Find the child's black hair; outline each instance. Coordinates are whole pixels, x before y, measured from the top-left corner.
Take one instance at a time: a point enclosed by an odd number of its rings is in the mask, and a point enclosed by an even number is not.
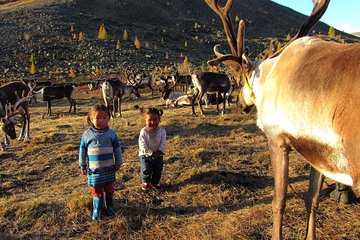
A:
[[[152,107],[149,108],[141,109],[141,112],[144,114],[151,114],[156,115],[160,118],[158,119],[161,119],[161,117],[163,114],[163,110]]]
[[[93,105],[90,109],[88,113],[87,120],[87,124],[91,126],[92,125],[91,118],[94,113],[100,111],[105,112],[108,116],[110,120],[110,112],[109,110],[105,105],[101,104],[95,104],[97,105]]]

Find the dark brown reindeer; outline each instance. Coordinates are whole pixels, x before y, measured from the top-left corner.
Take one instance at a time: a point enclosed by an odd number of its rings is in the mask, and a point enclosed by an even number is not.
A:
[[[191,87],[192,83],[192,79],[191,75],[181,75],[177,70],[174,76],[175,83],[175,87],[176,86],[180,88],[183,92],[187,93],[188,89]]]
[[[12,82],[7,84],[0,87],[0,107],[1,129],[5,134],[5,146],[2,146],[2,150],[9,148],[10,142],[8,136],[12,139],[16,139],[15,126],[13,115],[20,114],[22,118],[22,129],[19,136],[18,140],[20,141],[24,139],[24,132],[26,141],[30,141],[30,134],[29,130],[30,126],[29,101],[31,97],[29,94],[31,90],[29,86],[22,82]]]
[[[217,58],[208,63],[216,66],[222,62],[236,67],[243,73],[244,83],[239,96],[241,105],[247,110],[254,104],[257,108],[258,119],[257,123],[267,136],[269,144],[271,161],[273,167],[275,188],[273,202],[273,224],[272,239],[282,239],[282,223],[285,207],[288,182],[289,152],[291,148],[297,151],[311,166],[309,189],[306,200],[307,220],[306,239],[315,239],[315,224],[320,192],[325,176],[343,184],[351,186],[356,195],[360,197],[360,127],[357,123],[360,119],[360,94],[358,90],[360,86],[360,44],[341,44],[333,42],[328,42],[315,37],[304,37],[320,18],[329,4],[329,0],[313,0],[315,5],[312,13],[295,36],[285,46],[270,57],[264,60],[251,61],[246,54],[243,54],[244,22],[240,21],[236,40],[230,21],[229,13],[234,1],[228,0],[224,7],[219,7],[217,0],[205,0],[208,4],[220,17],[223,23],[232,54],[225,55],[215,51]]]
[[[130,94],[134,94],[136,97],[140,97],[139,91],[136,87],[129,85],[124,85],[121,81],[117,81],[107,80],[103,82],[102,87],[102,92],[105,105],[110,109],[111,115],[114,118],[118,112],[120,116],[122,116],[121,111],[121,103],[123,98],[130,96]]]
[[[75,114],[76,110],[76,101],[73,97],[73,95],[75,88],[74,86],[70,84],[65,84],[67,85],[50,86],[46,86],[41,89],[41,90],[37,91],[33,91],[33,98],[37,101],[43,102],[47,102],[47,110],[48,108],[47,114],[51,116],[51,101],[57,99],[61,99],[65,98],[69,101],[70,105],[69,111],[67,112],[71,113],[72,107]]]
[[[202,106],[202,101],[203,97],[206,92],[215,92],[219,94],[217,95],[223,94],[224,98],[223,99],[223,107],[222,114],[226,113],[225,112],[226,99],[226,95],[229,91],[231,87],[231,82],[226,74],[210,72],[201,72],[197,74],[192,74],[192,81],[194,86],[195,94],[192,103],[192,114],[196,116],[195,109],[195,102],[197,98],[198,104],[202,115],[205,116]],[[219,111],[219,104],[217,100],[217,111]]]

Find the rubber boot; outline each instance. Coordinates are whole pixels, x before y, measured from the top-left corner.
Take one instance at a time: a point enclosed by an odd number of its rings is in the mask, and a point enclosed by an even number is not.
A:
[[[113,209],[113,197],[112,193],[111,195],[106,194],[106,215],[109,216],[115,216],[115,213]]]
[[[101,214],[101,210],[103,203],[103,198],[101,198],[93,197],[93,207],[92,220],[97,221],[101,220],[100,219]]]

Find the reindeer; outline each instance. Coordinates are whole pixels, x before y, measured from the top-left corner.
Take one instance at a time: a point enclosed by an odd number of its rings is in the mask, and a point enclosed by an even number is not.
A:
[[[192,102],[194,96],[190,94],[175,93],[174,90],[174,88],[169,88],[171,89],[165,89],[162,94],[163,98],[164,101],[165,99],[166,107],[170,106],[168,105],[173,105],[174,107],[181,106],[191,106]]]
[[[173,76],[175,80],[176,86],[177,86],[181,87],[182,91],[186,93],[187,93],[188,89],[192,84],[192,79],[191,75],[180,75],[180,74],[177,70],[174,76]]]
[[[76,88],[72,85],[68,84],[64,85],[54,86],[46,86],[41,89],[41,90],[37,91],[33,91],[33,98],[37,101],[43,102],[47,102],[47,115],[51,116],[51,101],[55,99],[61,99],[65,98],[69,101],[70,105],[70,107],[68,113],[72,113],[71,112],[73,106],[73,111],[75,114],[76,110],[76,101],[73,97],[74,89]]]
[[[18,140],[20,141],[24,139],[24,134],[26,131],[25,138],[28,141],[30,141],[30,134],[29,130],[30,126],[30,121],[29,106],[28,102],[32,96],[29,96],[31,90],[29,86],[22,82],[12,82],[7,84],[0,87],[0,107],[1,129],[5,134],[5,146],[2,146],[3,151],[10,146],[10,142],[8,136],[12,139],[16,139],[15,127],[13,118],[16,114],[20,114],[22,117],[22,129],[19,136]],[[15,105],[12,110],[11,105]]]
[[[130,84],[138,89],[150,88],[152,95],[152,99],[154,96],[154,92],[157,87],[158,87],[159,83],[159,79],[158,79],[155,77],[143,75],[141,75],[133,81],[130,81]]]
[[[320,18],[329,4],[329,0],[314,0],[315,5],[311,14],[295,36],[281,49],[265,60],[251,61],[247,55],[243,54],[244,22],[240,20],[237,38],[233,32],[229,16],[229,12],[233,4],[233,0],[228,0],[224,7],[219,7],[216,0],[205,0],[210,7],[219,15],[223,23],[232,54],[225,55],[216,50],[217,58],[208,62],[215,66],[223,62],[228,65],[232,65],[240,70],[244,78],[244,84],[240,92],[239,101],[247,112],[253,104],[257,109],[257,123],[267,136],[269,144],[271,161],[273,167],[275,188],[273,203],[273,224],[272,239],[282,239],[282,221],[285,208],[288,179],[289,153],[291,148],[297,151],[311,166],[309,189],[306,200],[307,220],[306,239],[315,239],[315,215],[318,207],[320,191],[325,176],[343,184],[351,186],[356,196],[360,196],[360,126],[354,123],[359,122],[360,80],[360,44],[341,44],[333,42],[328,42],[315,37],[305,37],[309,30]]]
[[[127,97],[131,94],[133,94],[137,97],[140,97],[139,91],[136,87],[129,85],[125,85],[121,82],[119,81],[115,81],[107,80],[103,82],[102,87],[102,91],[103,97],[105,104],[109,109],[111,113],[111,116],[114,118],[117,112],[119,113],[120,117],[122,116],[121,111],[121,102],[123,98]]]
[[[231,82],[226,74],[210,72],[201,72],[197,74],[192,74],[192,81],[194,86],[195,94],[192,103],[192,114],[196,116],[194,104],[196,99],[198,100],[199,107],[202,115],[205,116],[202,107],[202,101],[203,97],[206,92],[215,92],[219,94],[223,94],[224,98],[223,99],[223,107],[222,114],[226,113],[225,112],[226,99],[226,95],[229,91],[231,87]],[[217,111],[219,111],[219,105],[217,101]]]

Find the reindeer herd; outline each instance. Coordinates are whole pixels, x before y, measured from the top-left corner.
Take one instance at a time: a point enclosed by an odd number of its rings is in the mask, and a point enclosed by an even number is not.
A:
[[[297,151],[311,166],[309,190],[306,201],[307,217],[306,239],[315,239],[315,215],[318,207],[320,191],[325,176],[351,187],[356,195],[360,197],[360,130],[359,123],[360,79],[360,44],[341,44],[322,40],[316,37],[305,36],[324,13],[331,0],[313,0],[314,8],[311,14],[294,37],[282,48],[276,52],[271,42],[270,47],[253,60],[249,59],[249,50],[244,47],[245,23],[240,20],[236,38],[230,19],[230,12],[235,0],[227,0],[224,6],[219,6],[218,0],[204,0],[221,19],[232,54],[223,54],[218,51],[218,44],[213,48],[217,58],[208,62],[211,65],[225,64],[235,70],[236,74],[202,72],[181,76],[178,72],[171,76],[151,77],[141,73],[125,84],[118,78],[97,80],[89,85],[90,89],[101,89],[104,101],[110,110],[112,117],[121,116],[121,100],[131,94],[140,97],[139,89],[149,88],[154,96],[156,89],[160,89],[167,106],[192,106],[192,114],[195,115],[195,103],[197,102],[202,115],[205,115],[202,107],[203,97],[214,92],[222,101],[224,114],[226,103],[233,91],[234,85],[231,80],[234,76],[241,85],[237,103],[246,113],[255,105],[258,117],[257,123],[267,136],[268,140],[275,181],[274,182],[275,189],[273,201],[273,239],[282,239],[282,224],[285,207],[288,182],[289,152],[291,148]],[[48,102],[48,114],[51,114],[51,101],[55,99],[67,98],[70,104],[69,112],[76,111],[76,102],[73,97],[74,85],[51,86],[51,84],[39,83],[33,87],[21,82],[15,82],[0,87],[0,106],[1,128],[5,135],[5,149],[9,142],[8,137],[16,139],[13,117],[19,113],[24,121],[19,138],[29,140],[29,127],[30,123],[29,104],[30,99]],[[183,92],[174,92],[180,88]],[[216,100],[218,110],[219,101]]]
[[[128,78],[124,80],[120,78],[102,78],[87,84],[90,91],[91,90],[101,89],[102,94],[105,105],[108,107],[112,117],[122,116],[122,103],[123,99],[133,95],[138,98],[140,97],[140,89],[148,88],[151,92],[151,96],[154,97],[155,91],[159,89],[167,106],[171,105],[175,107],[182,106],[192,106],[192,113],[195,115],[194,105],[197,98],[201,98],[198,101],[202,116],[204,113],[201,105],[204,94],[209,93],[215,93],[219,96],[223,96],[223,114],[225,110],[225,104],[232,88],[229,78],[225,74],[215,73],[201,73],[183,76],[177,72],[172,76],[161,75],[151,76],[144,74],[136,74],[127,69],[126,73]],[[5,135],[4,142],[1,143],[2,150],[7,150],[10,145],[9,136],[12,140],[16,138],[15,129],[15,115],[21,115],[22,123],[22,129],[18,140],[24,140],[24,133],[26,141],[30,141],[30,125],[29,102],[47,102],[47,115],[51,115],[51,101],[66,98],[70,106],[68,113],[76,113],[76,100],[74,97],[76,86],[72,84],[53,85],[51,81],[40,81],[32,83],[27,83],[19,81],[6,84],[0,87],[0,108],[1,128]],[[180,87],[184,93],[174,91]],[[216,100],[218,110],[218,100]],[[208,104],[208,100],[204,103]]]

